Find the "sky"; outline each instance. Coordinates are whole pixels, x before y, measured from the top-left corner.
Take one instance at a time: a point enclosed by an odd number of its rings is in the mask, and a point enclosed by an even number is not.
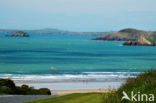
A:
[[[29,29],[34,30],[32,29],[54,28],[72,31],[83,31],[85,32],[90,31],[94,32],[111,31],[115,31],[126,28],[133,28],[145,30],[156,31],[156,0],[0,0],[0,28],[3,29]]]

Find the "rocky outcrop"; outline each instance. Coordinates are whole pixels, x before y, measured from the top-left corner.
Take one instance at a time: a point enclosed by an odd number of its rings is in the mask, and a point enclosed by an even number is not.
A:
[[[102,38],[100,37],[101,38],[96,38],[92,40],[97,40],[110,41],[128,41],[132,40],[133,41],[137,39],[126,38],[122,37],[124,38],[117,36],[112,36],[114,37],[108,36],[106,36]]]
[[[8,37],[29,37],[29,34],[25,32],[21,31],[16,31],[18,32],[15,32],[11,35],[5,35]]]
[[[112,41],[127,41],[122,45],[137,46],[156,46],[156,32],[151,32],[140,30],[139,30],[128,28],[129,29],[124,29],[119,31],[112,34],[102,36],[92,40],[97,40]]]
[[[133,46],[156,46],[156,43],[153,43],[146,39],[142,36],[136,41],[127,41],[122,45]]]

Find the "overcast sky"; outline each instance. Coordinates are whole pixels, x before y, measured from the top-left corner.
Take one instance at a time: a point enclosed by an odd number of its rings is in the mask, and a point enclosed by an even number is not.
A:
[[[132,28],[148,30],[156,30],[156,0],[0,0],[0,28],[5,29],[31,29],[52,28],[56,28],[65,30],[76,31],[114,31],[119,30],[125,28]]]

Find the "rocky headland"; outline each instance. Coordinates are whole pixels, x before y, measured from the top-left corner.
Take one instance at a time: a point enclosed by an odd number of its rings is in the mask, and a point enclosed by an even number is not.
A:
[[[119,31],[112,34],[106,35],[93,39],[93,40],[97,40],[110,41],[124,41],[126,42],[122,44],[124,45],[133,46],[156,46],[156,32],[151,32],[147,31],[139,30],[128,28],[129,29],[124,29]]]

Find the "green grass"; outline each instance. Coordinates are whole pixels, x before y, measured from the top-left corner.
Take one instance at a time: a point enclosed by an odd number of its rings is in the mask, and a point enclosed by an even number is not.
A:
[[[156,43],[156,40],[154,39],[148,39],[150,38],[146,39],[152,43]]]
[[[88,103],[103,103],[103,95],[105,94],[101,93],[73,93],[75,94],[71,94],[67,95],[54,98],[51,98],[37,101],[31,102],[25,102],[28,103],[85,103],[83,102]]]
[[[32,102],[25,102],[28,103],[151,103],[149,102],[133,102],[126,100],[121,101],[122,96],[123,96],[122,92],[125,91],[129,97],[132,90],[135,94],[139,92],[143,94],[154,94],[156,99],[156,70],[150,70],[152,71],[145,72],[141,74],[136,78],[132,78],[128,79],[126,83],[118,89],[118,91],[111,93],[78,93],[62,96],[54,98],[52,98],[41,100],[36,101]],[[156,102],[152,102],[152,103],[156,103]]]

